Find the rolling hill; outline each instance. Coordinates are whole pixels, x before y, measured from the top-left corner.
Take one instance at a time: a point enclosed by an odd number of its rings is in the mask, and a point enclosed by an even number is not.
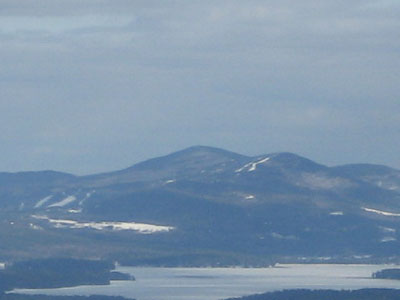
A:
[[[400,219],[400,171],[384,166],[365,164],[357,164],[329,167],[292,153],[273,153],[251,157],[212,147],[196,146],[161,157],[148,160],[119,171],[87,176],[77,176],[53,171],[10,173],[0,173],[0,212],[1,218],[0,237],[4,242],[0,247],[0,260],[59,256],[93,258],[110,258],[128,264],[179,265],[232,265],[237,264],[260,265],[278,261],[330,261],[355,262],[398,261]]]

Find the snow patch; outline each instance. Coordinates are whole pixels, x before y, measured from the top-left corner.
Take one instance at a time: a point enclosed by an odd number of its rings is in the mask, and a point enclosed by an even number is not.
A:
[[[35,204],[34,208],[39,208],[49,201],[53,196],[54,195],[50,195],[48,196],[47,196],[41,199]]]
[[[166,181],[165,180],[164,184],[168,184],[176,182],[176,180],[175,179],[171,179]]]
[[[383,232],[390,233],[396,233],[396,229],[388,227],[379,226],[379,227]]]
[[[30,228],[31,228],[35,230],[42,230],[43,228],[39,226],[32,223],[29,224]]]
[[[400,213],[395,213],[383,211],[375,209],[364,207],[360,208],[365,211],[375,213],[380,215],[387,216],[400,217]]]
[[[381,239],[380,242],[384,243],[389,242],[396,241],[397,239],[393,237],[385,237]]]
[[[82,209],[69,209],[68,212],[71,213],[75,213],[73,214],[77,213],[81,213],[82,211]]]
[[[256,162],[251,164],[251,166],[248,171],[249,172],[255,171],[258,164],[261,164],[267,162],[270,158],[268,157],[263,159],[262,159]]]
[[[366,255],[353,255],[352,257],[356,259],[367,259],[372,257],[373,256],[368,254]]]
[[[63,207],[77,200],[78,199],[74,196],[69,196],[65,198],[59,202],[49,205],[48,208],[55,207]]]
[[[285,236],[275,232],[272,232],[271,235],[272,237],[277,239],[292,240],[297,240],[298,238],[292,235]]]
[[[256,197],[253,195],[248,195],[244,197],[246,198],[245,199],[251,200],[249,199],[253,199]]]
[[[251,162],[246,164],[242,167],[234,171],[237,173],[241,172],[247,168],[248,168],[248,172],[256,171],[257,165],[267,162],[269,159],[270,161],[270,157],[266,157],[266,158],[261,159],[254,162]]]
[[[330,256],[320,256],[315,258],[319,259],[317,260],[324,261],[328,261],[332,259],[332,257]]]
[[[336,216],[341,216],[345,214],[341,211],[333,211],[335,212],[330,212],[329,215]]]
[[[237,173],[241,172],[245,169],[249,167],[251,164],[252,163],[247,163],[249,164],[246,164],[242,167],[234,171]]]
[[[125,230],[129,230],[136,231],[142,234],[150,234],[160,232],[168,232],[176,228],[167,226],[162,226],[149,224],[130,222],[78,222],[73,220],[59,219],[51,219],[47,216],[33,215],[31,217],[42,220],[46,220],[50,223],[56,228],[63,228],[80,229],[87,228],[99,230],[103,230],[107,229],[116,231]]]
[[[0,269],[5,269],[5,263],[4,262],[0,262]]]
[[[327,189],[325,190],[338,189],[336,188],[343,189],[348,188],[352,186],[352,183],[347,179],[339,177],[333,177],[326,174],[320,173],[311,173],[305,172],[301,174],[300,179],[296,184],[300,186],[306,187],[312,189]]]
[[[87,192],[85,196],[82,200],[80,200],[79,204],[80,206],[83,205],[84,201],[88,200],[95,192],[95,190],[91,191],[93,192]]]

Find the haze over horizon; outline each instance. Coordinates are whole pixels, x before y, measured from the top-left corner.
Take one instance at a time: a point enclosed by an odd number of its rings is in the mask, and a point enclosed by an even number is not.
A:
[[[143,160],[163,155],[195,145],[214,146],[246,155],[256,155],[282,151],[292,152],[326,165],[335,165],[360,162],[383,164],[400,169],[400,100],[400,41],[398,34],[400,27],[400,1],[324,1],[308,0],[301,3],[289,1],[161,1],[93,0],[83,1],[52,0],[19,1],[4,0],[0,5],[0,108],[1,144],[0,171],[16,171],[49,169],[79,174],[88,174],[124,168]]]

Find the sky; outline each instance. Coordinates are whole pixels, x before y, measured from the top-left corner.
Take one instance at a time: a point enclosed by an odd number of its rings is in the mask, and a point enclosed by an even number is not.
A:
[[[52,169],[81,175],[121,169],[143,160],[163,155],[194,145],[209,145],[248,155],[256,155],[282,151],[294,152],[326,165],[367,162],[400,167],[400,1],[396,0],[326,0],[282,1],[260,0],[199,1],[195,0],[84,0],[0,0],[0,170],[9,172]]]

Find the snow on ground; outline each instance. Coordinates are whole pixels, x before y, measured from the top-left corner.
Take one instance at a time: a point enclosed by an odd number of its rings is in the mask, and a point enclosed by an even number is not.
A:
[[[65,198],[59,202],[49,205],[48,208],[55,207],[63,207],[77,200],[78,199],[74,196],[69,196]]]
[[[267,162],[270,158],[268,157],[266,158],[265,158],[251,164],[251,166],[248,171],[249,172],[255,171],[258,164],[261,164]]]
[[[82,200],[80,200],[79,204],[80,206],[84,204],[83,203],[91,197],[96,191],[94,190],[90,192],[87,192],[85,196]]]
[[[353,255],[352,257],[356,259],[367,259],[372,257],[373,256],[368,254],[366,255]]]
[[[377,227],[384,232],[391,233],[396,233],[396,229],[388,227],[380,226]]]
[[[320,256],[316,258],[319,260],[324,261],[328,261],[332,259],[332,257],[330,256]]]
[[[81,213],[82,212],[82,208],[80,209],[69,209],[68,212],[71,213],[75,213],[73,214],[77,213]]]
[[[251,163],[247,163],[249,164],[246,164],[242,167],[234,171],[237,173],[241,172],[245,169],[249,167],[250,167]]]
[[[271,235],[273,238],[287,240],[296,240],[299,239],[295,236],[291,235],[284,235],[274,232],[272,232]]]
[[[383,232],[392,233],[396,233],[396,229],[388,227],[379,226],[379,227]]]
[[[253,195],[248,195],[244,197],[246,198],[244,199],[250,199],[248,200],[253,199],[256,197]]]
[[[375,213],[380,215],[387,216],[400,217],[400,213],[395,213],[383,211],[375,209],[364,207],[360,208],[365,211]]]
[[[1,262],[0,263],[0,269],[4,269],[5,267],[5,263]]]
[[[168,184],[176,182],[176,180],[175,179],[171,179],[166,181],[165,180],[164,184]]]
[[[384,243],[389,242],[396,241],[396,238],[392,237],[385,237],[380,240],[383,244]]]
[[[396,229],[388,227],[380,226],[377,227],[384,233],[384,234],[383,238],[379,241],[384,243],[387,242],[395,241],[397,240],[395,236],[396,234]]]
[[[43,228],[39,226],[32,223],[29,224],[30,228],[31,228],[35,230],[42,230]]]
[[[46,216],[32,215],[32,217],[38,219],[42,220],[46,220],[52,224],[57,228],[69,228],[76,229],[89,228],[93,229],[100,230],[108,229],[117,231],[124,230],[129,230],[136,231],[142,234],[148,234],[160,232],[166,232],[170,231],[174,229],[174,227],[166,226],[162,226],[149,224],[130,222],[79,222],[72,220],[58,219],[51,219]]]
[[[330,213],[329,214],[329,215],[336,216],[341,216],[345,214],[341,211],[335,211]]]
[[[344,178],[338,177],[333,177],[329,175],[320,173],[313,173],[303,172],[300,177],[298,182],[296,184],[300,186],[305,187],[312,189],[324,189],[328,190],[333,189],[342,189],[351,187],[353,185],[350,180]]]
[[[271,157],[267,157],[262,159],[261,159],[254,162],[251,162],[236,170],[234,171],[237,173],[241,172],[247,168],[248,168],[247,172],[251,172],[256,170],[258,164],[261,164],[266,162],[271,159],[269,158]]]
[[[49,201],[53,196],[54,195],[50,195],[48,196],[47,196],[38,201],[35,205],[34,208],[39,208]]]

